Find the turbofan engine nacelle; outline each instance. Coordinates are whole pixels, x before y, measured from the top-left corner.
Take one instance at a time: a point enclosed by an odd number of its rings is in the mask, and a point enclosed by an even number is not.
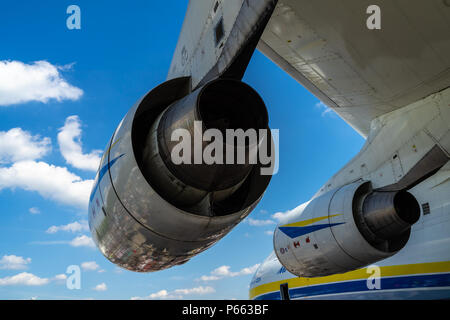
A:
[[[346,272],[366,266],[393,255],[405,246],[409,239],[412,225],[420,218],[420,210],[419,205],[413,195],[405,191],[389,192],[383,192],[373,191],[370,182],[356,182],[328,192],[314,199],[306,205],[302,212],[277,227],[274,233],[274,248],[277,256],[282,265],[290,272],[300,277],[317,277]]]
[[[223,133],[228,129],[268,129],[268,118],[265,106],[259,95],[246,84],[235,80],[215,80],[192,92],[190,78],[179,78],[168,81],[151,91],[133,106],[116,129],[104,153],[91,195],[89,207],[89,223],[94,241],[105,256],[114,263],[129,270],[141,272],[155,271],[181,264],[213,245],[248,215],[260,200],[270,180],[270,175],[261,175],[262,165],[259,160],[255,163],[195,164],[193,152],[192,162],[177,164],[172,161],[171,155],[177,143],[171,140],[174,130],[181,129],[195,136],[199,123],[203,124],[200,130],[215,129]],[[270,142],[268,148],[273,148],[270,130],[265,130],[268,134],[258,140],[258,144]],[[247,159],[255,146],[249,143],[243,149]],[[232,147],[224,146],[223,153],[238,152]],[[207,142],[195,147],[203,151],[207,146]]]

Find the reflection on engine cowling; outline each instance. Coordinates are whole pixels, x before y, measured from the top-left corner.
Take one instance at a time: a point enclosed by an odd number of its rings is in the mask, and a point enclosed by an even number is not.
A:
[[[91,196],[89,208],[89,222],[94,242],[108,259],[122,268],[139,272],[157,271],[187,262],[190,258],[212,246],[248,215],[258,203],[270,180],[270,175],[260,175],[261,163],[237,165],[174,164],[170,156],[172,148],[171,131],[180,128],[193,132],[193,121],[203,121],[203,129],[214,128],[221,130],[240,128],[268,129],[268,118],[264,103],[255,91],[240,81],[230,80],[216,80],[191,93],[190,78],[178,78],[167,82],[152,90],[129,111],[114,133],[104,153]]]
[[[296,216],[278,226],[274,234],[274,248],[278,258],[286,269],[297,276],[308,277],[317,277],[346,272],[360,268],[394,255],[405,246],[409,239],[412,225],[419,220],[420,212],[419,205],[413,195],[405,191],[391,192],[378,192],[372,190],[370,182],[360,181],[328,192],[314,199]]]

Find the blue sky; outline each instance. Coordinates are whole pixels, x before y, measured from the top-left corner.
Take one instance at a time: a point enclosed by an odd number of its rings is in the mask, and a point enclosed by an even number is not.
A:
[[[148,91],[165,80],[184,17],[187,1],[135,1],[129,4],[119,1],[81,1],[71,2],[58,0],[41,2],[17,0],[2,3],[0,17],[0,299],[129,299],[133,297],[198,299],[246,299],[254,265],[262,262],[272,249],[271,233],[276,223],[275,213],[285,213],[306,201],[336,172],[359,151],[364,141],[358,134],[334,113],[322,106],[317,99],[260,53],[256,52],[243,79],[258,91],[268,107],[271,128],[280,129],[280,170],[273,178],[262,200],[252,214],[224,239],[186,264],[156,273],[140,274],[118,269],[89,244],[90,233],[86,227],[87,214],[85,194],[95,174],[96,161],[119,122],[131,106]],[[81,290],[69,290],[65,284],[66,268],[71,265],[82,266]],[[82,9],[81,30],[68,30],[66,26],[66,8],[75,3]],[[29,83],[23,79],[33,79],[37,84]],[[209,275],[217,279],[205,281]]]

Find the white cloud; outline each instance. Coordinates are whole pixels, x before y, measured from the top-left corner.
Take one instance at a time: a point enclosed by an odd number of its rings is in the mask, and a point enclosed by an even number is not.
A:
[[[211,287],[205,287],[201,286],[193,288],[185,289],[177,289],[170,292],[166,290],[161,290],[155,293],[150,294],[149,296],[143,297],[132,297],[131,300],[167,300],[182,299],[186,296],[193,295],[203,295],[213,293],[215,292],[215,289]]]
[[[70,172],[64,167],[59,167],[42,162],[28,161],[20,161],[9,167],[0,167],[0,190],[7,188],[21,188],[25,190],[38,192],[41,196],[64,204],[71,205],[86,209],[88,205],[89,196],[93,185],[93,180],[83,180],[78,176]]]
[[[100,283],[102,284],[99,284],[93,288],[93,290],[98,291],[106,291],[107,289],[107,285],[104,283]]]
[[[214,275],[221,277],[230,276],[231,276],[230,266],[224,266],[226,265],[219,267],[212,271],[211,274]]]
[[[72,240],[69,244],[74,247],[87,247],[94,248],[95,246],[93,239],[85,235],[81,235]]]
[[[199,286],[201,287],[197,287],[188,289],[178,289],[174,290],[174,293],[177,295],[202,295],[212,293],[216,292],[215,291],[215,289],[211,287],[205,287]]]
[[[276,224],[276,222],[272,220],[269,219],[265,220],[261,220],[250,218],[248,218],[247,221],[248,222],[250,226],[264,226]]]
[[[52,279],[58,281],[66,280],[67,278],[68,277],[64,274],[59,274],[57,275]]]
[[[239,271],[235,272],[230,271],[230,266],[225,265],[219,267],[215,269],[207,276],[203,276],[196,280],[207,281],[213,281],[218,280],[229,277],[234,277],[246,275],[254,274],[259,266],[259,264],[252,265],[254,266],[244,268]]]
[[[30,214],[35,215],[39,214],[41,213],[39,209],[40,208],[34,207],[33,207],[29,209]]]
[[[36,160],[47,154],[51,148],[51,142],[49,138],[40,138],[38,135],[34,136],[20,128],[15,128],[5,132],[0,130],[0,190],[7,188],[11,189],[20,188],[25,190],[38,192],[43,197],[65,204],[78,207],[83,209],[87,209],[89,197],[94,180],[83,180],[78,176],[72,173],[65,167],[60,167]],[[39,208],[32,208],[28,211],[32,214],[39,214]],[[85,224],[81,229],[86,230]],[[78,227],[74,225],[68,227]],[[93,152],[89,157],[94,155]]]
[[[269,236],[272,236],[274,233],[274,231],[270,230],[266,230],[264,233]]]
[[[315,104],[316,108],[320,109],[322,111],[321,116],[323,117],[328,115],[331,116],[336,115],[333,109],[332,109],[327,106],[322,102],[319,102]]]
[[[56,284],[63,285],[61,284],[66,284],[67,276],[66,274],[59,274],[57,275],[50,280],[54,281]]]
[[[53,234],[58,232],[59,231],[63,231],[75,233],[80,232],[84,232],[89,231],[88,221],[84,220],[80,220],[82,221],[70,223],[66,225],[56,226],[52,226],[47,229],[46,233]]]
[[[78,100],[83,94],[82,90],[69,84],[61,75],[60,71],[68,68],[55,66],[46,61],[38,61],[31,64],[26,64],[19,61],[6,61],[0,61],[0,106],[6,106],[34,101],[46,103],[52,99],[59,101],[66,100]]]
[[[0,260],[0,269],[15,270],[26,269],[28,264],[31,263],[31,258],[24,258],[20,256],[10,255],[4,255]]]
[[[301,213],[304,209],[309,203],[310,201],[307,202],[302,204],[295,208],[294,209],[283,212],[278,212],[272,215],[272,218],[277,220],[279,222],[278,223],[282,224],[286,222],[292,217]]]
[[[81,264],[81,268],[86,271],[94,271],[98,269],[99,267],[99,266],[96,262],[92,261],[88,262],[84,262]]]
[[[38,286],[45,285],[49,283],[49,279],[45,278],[40,278],[30,273],[23,272],[14,276],[2,278],[0,278],[0,286],[20,285],[31,286]]]
[[[203,275],[205,276],[202,276],[198,279],[196,280],[207,281],[213,281],[221,279],[221,277],[211,275],[207,276]]]
[[[170,294],[169,293],[167,290],[160,290],[159,292],[153,293],[146,297],[140,297],[136,296],[131,298],[131,300],[154,300],[173,299],[179,299],[183,298],[181,296],[177,296]]]
[[[116,266],[114,270],[114,273],[118,274],[122,274],[124,270],[125,269],[121,269],[121,268]]]
[[[25,160],[33,160],[41,158],[49,152],[51,148],[51,139],[46,137],[42,138],[39,135],[33,136],[28,132],[24,131],[20,128],[14,128],[7,131],[0,131],[0,164],[20,161]]]
[[[36,241],[30,242],[30,244],[37,245],[69,245],[73,247],[84,247],[95,248],[95,244],[91,237],[89,237],[85,235],[80,235],[70,241],[63,240],[49,241]]]
[[[161,299],[166,298],[170,295],[169,294],[167,290],[162,290],[156,293],[150,294],[149,297],[151,299]]]
[[[57,137],[60,150],[67,163],[68,163],[76,168],[86,170],[97,171],[100,161],[101,150],[95,150],[88,154],[83,154],[82,151],[80,121],[78,116],[71,116],[66,119],[65,124],[60,130]]]

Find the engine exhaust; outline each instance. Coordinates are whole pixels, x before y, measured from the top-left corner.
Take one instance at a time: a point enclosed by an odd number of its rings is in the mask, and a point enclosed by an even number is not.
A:
[[[175,102],[164,111],[160,115],[152,125],[147,136],[146,144],[143,154],[143,161],[145,170],[156,189],[169,201],[175,205],[185,208],[193,208],[197,213],[208,214],[208,207],[211,201],[220,201],[229,197],[241,186],[255,165],[248,161],[244,163],[234,162],[211,163],[199,162],[194,153],[199,150],[201,155],[212,141],[205,141],[202,137],[199,144],[194,138],[209,129],[218,130],[225,138],[228,129],[247,131],[249,129],[259,130],[268,128],[268,115],[264,103],[256,91],[249,86],[240,81],[219,79],[211,82],[182,99]],[[190,146],[192,151],[188,158],[188,163],[174,163],[173,152],[181,140],[173,139],[173,133],[183,129],[191,139]],[[247,139],[243,146],[232,146],[223,143],[221,151],[225,160],[231,153],[234,160],[243,147],[246,159],[250,160],[250,155],[255,153],[256,144],[251,144]]]
[[[408,192],[404,191],[394,192],[379,192],[375,191],[368,195],[364,200],[362,207],[361,231],[366,238],[373,244],[381,244],[399,237],[410,230],[411,226],[419,220],[420,216],[420,208],[418,203],[414,196]]]

